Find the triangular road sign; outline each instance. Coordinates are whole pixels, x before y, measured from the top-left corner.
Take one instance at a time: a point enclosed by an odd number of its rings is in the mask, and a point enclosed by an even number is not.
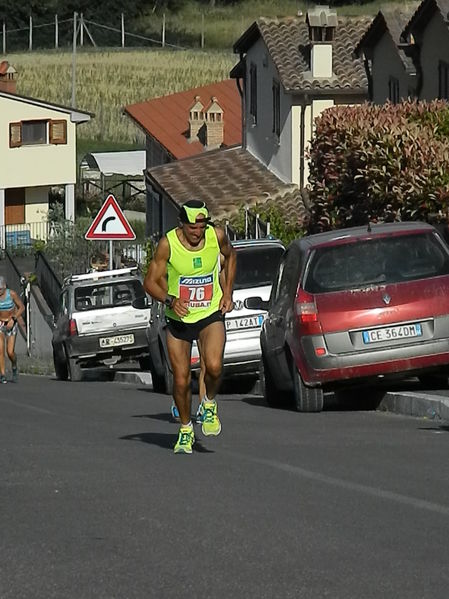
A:
[[[135,234],[115,198],[111,193],[105,201],[84,237],[89,240],[102,240],[135,239]]]

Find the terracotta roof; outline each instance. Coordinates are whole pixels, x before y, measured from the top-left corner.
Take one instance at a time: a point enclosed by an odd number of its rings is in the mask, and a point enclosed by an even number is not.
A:
[[[406,25],[404,27],[402,34],[404,38],[410,33],[423,17],[423,19],[426,23],[436,10],[440,12],[444,20],[447,23],[449,19],[449,0],[423,0],[413,14]]]
[[[307,211],[303,201],[301,191],[297,185],[284,183],[247,151],[241,148],[230,148],[225,150],[210,151],[187,159],[148,169],[147,174],[151,182],[164,191],[174,201],[179,205],[193,197],[206,202],[213,219],[219,221],[230,220],[237,215],[241,206],[255,206],[260,204],[275,203],[291,222],[302,223],[307,216]]]
[[[313,78],[310,65],[310,51],[311,47],[308,26],[301,17],[289,17],[282,19],[270,19],[262,18],[253,24],[234,46],[234,52],[245,52],[261,35],[266,45],[286,91],[297,92],[313,90],[320,91],[366,93],[368,85],[365,69],[361,59],[353,55],[354,49],[373,19],[366,17],[338,17],[338,25],[335,30],[335,38],[333,42],[333,68],[334,76],[330,78]]]
[[[204,152],[204,145],[199,141],[189,142],[188,138],[189,120],[189,112],[195,96],[199,96],[202,103],[206,109],[214,95],[224,112],[223,118],[224,126],[224,146],[229,147],[241,143],[242,138],[241,98],[235,80],[230,79],[220,82],[149,100],[124,107],[124,111],[148,134],[158,141],[176,160],[199,154]]]

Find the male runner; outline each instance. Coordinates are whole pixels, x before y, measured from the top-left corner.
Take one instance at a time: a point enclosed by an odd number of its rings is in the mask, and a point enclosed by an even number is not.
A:
[[[166,304],[167,332],[167,347],[174,380],[173,396],[179,412],[181,424],[178,439],[174,448],[175,453],[192,453],[194,434],[191,419],[191,373],[190,368],[191,346],[194,339],[199,339],[201,346],[201,358],[204,362],[206,393],[201,402],[202,432],[206,435],[217,435],[222,431],[215,399],[220,381],[225,339],[224,314],[232,310],[232,291],[236,268],[235,252],[222,228],[211,226],[207,206],[199,200],[190,200],[181,207],[179,217],[179,226],[171,230],[160,240],[144,281],[145,290],[154,298]],[[220,252],[224,258],[225,286],[221,288],[219,280]],[[160,281],[167,276],[167,293]]]

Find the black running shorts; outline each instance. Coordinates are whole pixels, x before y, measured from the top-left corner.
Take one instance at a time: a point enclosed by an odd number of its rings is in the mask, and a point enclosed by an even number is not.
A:
[[[217,311],[209,316],[194,323],[186,323],[172,319],[167,318],[167,329],[175,338],[190,342],[190,343],[198,339],[200,332],[209,325],[215,322],[222,322],[224,327],[224,316],[221,311]]]

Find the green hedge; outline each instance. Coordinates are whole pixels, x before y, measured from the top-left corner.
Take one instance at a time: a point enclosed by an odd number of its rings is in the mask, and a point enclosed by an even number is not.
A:
[[[442,219],[447,219],[449,196],[449,105],[443,101],[434,101],[429,103],[408,101],[395,105],[388,103],[382,106],[364,105],[332,108],[323,112],[316,121],[316,131],[310,147],[310,196],[313,206],[309,228],[310,232],[365,224],[369,220],[373,222],[400,220],[428,220],[430,215],[440,214]]]

